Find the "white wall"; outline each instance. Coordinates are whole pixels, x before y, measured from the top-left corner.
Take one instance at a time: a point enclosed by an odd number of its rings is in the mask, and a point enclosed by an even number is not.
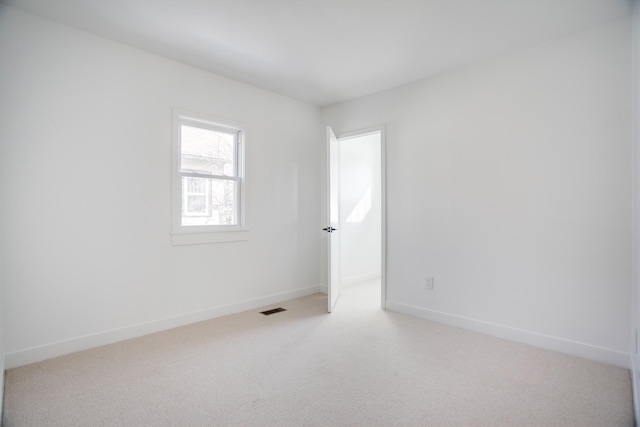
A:
[[[319,208],[320,166],[317,159],[323,155],[319,110],[308,105],[125,46],[6,7],[0,14],[0,77],[2,145],[3,238],[1,243],[5,258],[3,324],[8,367],[75,350],[229,312],[319,291],[320,278],[321,214]],[[170,246],[171,206],[171,131],[173,106],[245,124],[247,131],[246,157],[248,242],[179,246]]]
[[[340,263],[341,283],[346,284],[354,283],[364,280],[370,280],[380,276],[381,266],[381,200],[380,133],[339,140],[340,153]]]
[[[640,378],[638,371],[640,363],[638,352],[638,331],[640,331],[640,212],[640,1],[636,0],[633,5],[632,21],[633,29],[632,51],[633,59],[632,85],[633,93],[632,125],[633,141],[633,288],[632,311],[631,346],[633,376],[634,402],[636,414],[636,419],[640,419],[640,392],[639,388]]]
[[[387,157],[387,308],[628,367],[631,263],[630,70],[630,21],[623,20],[426,80],[324,109],[324,122],[340,132],[386,123]],[[423,285],[425,275],[435,276],[435,290],[426,292]]]

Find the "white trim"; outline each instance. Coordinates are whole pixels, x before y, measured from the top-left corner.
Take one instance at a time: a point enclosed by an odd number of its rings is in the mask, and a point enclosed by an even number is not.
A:
[[[201,244],[230,242],[247,241],[249,240],[249,229],[233,229],[235,230],[223,231],[202,231],[175,233],[171,233],[171,244],[175,246]]]
[[[493,323],[409,305],[391,301],[387,301],[387,310],[470,330],[493,336],[571,355],[585,358],[626,368],[630,368],[630,354],[625,352],[552,336]]]
[[[13,352],[5,355],[5,370],[84,350],[179,327],[244,311],[251,310],[320,292],[321,285],[308,287],[279,293],[203,310],[121,328],[79,337]]]
[[[359,276],[353,276],[341,279],[341,285],[347,286],[364,282],[370,281],[381,278],[381,274],[380,271],[357,275]]]
[[[638,367],[638,361],[636,357],[631,353],[630,358],[632,386],[632,397],[635,417],[636,423],[640,420],[640,411],[639,388],[638,390],[640,380],[639,376]]]
[[[640,70],[640,0],[633,1],[631,17],[632,25],[632,58],[631,65],[633,77],[631,83],[632,90],[631,105],[632,118],[631,122],[632,144],[631,168],[632,174],[632,253],[631,310],[631,345],[632,349],[630,358],[631,364],[632,388],[636,424],[640,424],[640,381],[638,369],[639,362],[638,345],[638,327],[640,323],[640,307],[639,302],[640,294],[640,249],[639,245],[640,235],[640,221],[638,216],[640,212],[640,169],[640,80],[637,75]]]
[[[225,180],[229,181],[240,182],[240,178],[237,176],[233,176],[217,175],[197,173],[192,173],[182,172],[180,177],[188,177],[208,179],[219,180]]]
[[[380,142],[381,144],[381,157],[380,161],[381,171],[381,252],[381,309],[387,309],[387,284],[386,280],[387,276],[387,201],[386,184],[387,180],[386,173],[386,127],[383,125],[379,127],[381,138]]]
[[[339,191],[340,167],[340,150],[336,147],[332,149],[333,142],[338,140],[332,128],[327,125],[326,134],[326,159],[327,217],[327,226],[330,230],[335,225],[339,233],[341,233],[340,214],[340,195]],[[336,235],[329,230],[326,235],[327,249],[327,309],[330,314],[339,298],[340,290],[340,255],[339,251],[341,247],[340,238],[340,234]],[[332,198],[338,191],[335,203],[332,202]],[[336,176],[332,176],[332,171],[335,171]],[[335,215],[332,213],[335,209]]]
[[[384,125],[380,126],[375,126],[369,127],[362,129],[341,133],[337,136],[339,140],[346,140],[363,137],[383,132]]]

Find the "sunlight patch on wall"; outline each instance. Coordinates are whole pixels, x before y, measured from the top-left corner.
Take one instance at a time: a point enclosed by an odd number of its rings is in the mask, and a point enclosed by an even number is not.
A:
[[[359,201],[347,219],[347,222],[358,223],[362,222],[371,208],[371,196],[372,192],[371,187],[369,187]]]

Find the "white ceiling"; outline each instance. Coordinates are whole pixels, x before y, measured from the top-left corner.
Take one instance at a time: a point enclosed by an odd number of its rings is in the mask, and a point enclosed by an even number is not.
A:
[[[629,14],[632,0],[2,0],[7,4],[149,51],[318,106],[323,106],[391,88],[461,66],[482,58],[533,45]]]

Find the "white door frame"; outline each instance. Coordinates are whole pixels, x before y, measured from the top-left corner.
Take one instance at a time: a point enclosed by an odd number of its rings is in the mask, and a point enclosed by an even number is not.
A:
[[[328,193],[327,204],[328,208],[327,212],[328,216],[327,227],[323,228],[328,234],[327,245],[328,263],[327,274],[328,313],[332,312],[339,298],[340,292],[340,236],[335,233],[335,231],[341,232],[340,217],[339,171],[340,165],[340,159],[339,140],[330,126],[327,126],[327,173]]]
[[[336,135],[338,140],[368,135],[374,133],[380,133],[380,157],[381,179],[381,308],[386,310],[387,292],[387,286],[386,275],[387,265],[386,261],[387,255],[386,216],[386,138],[386,132],[385,125],[379,125],[342,133]]]

